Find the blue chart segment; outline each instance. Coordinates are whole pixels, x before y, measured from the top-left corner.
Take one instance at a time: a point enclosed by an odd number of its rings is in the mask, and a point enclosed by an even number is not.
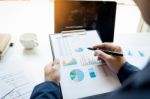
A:
[[[96,76],[96,75],[93,68],[89,68],[91,69],[88,69],[90,77],[93,78],[97,77]]]
[[[128,56],[134,56],[138,54],[138,56],[143,57],[145,57],[145,55],[144,51],[138,50],[140,51],[135,51],[128,50],[127,54],[128,52]],[[133,53],[134,52],[134,55]]]
[[[132,52],[129,50],[128,52],[128,56],[133,56]]]
[[[143,57],[145,56],[143,51],[138,51],[140,56]]]
[[[76,82],[80,82],[80,81],[84,80],[84,75],[83,71],[82,71],[78,69],[74,69],[76,70],[72,70],[70,73],[70,79]]]
[[[75,49],[75,53],[76,52],[80,53],[84,51],[84,49],[82,48],[77,48],[79,49]]]

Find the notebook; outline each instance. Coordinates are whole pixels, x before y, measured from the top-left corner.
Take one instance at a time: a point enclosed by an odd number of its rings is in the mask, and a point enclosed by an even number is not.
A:
[[[8,34],[2,33],[4,34],[0,34],[0,58],[4,55],[7,50],[8,49],[11,38],[12,37]]]

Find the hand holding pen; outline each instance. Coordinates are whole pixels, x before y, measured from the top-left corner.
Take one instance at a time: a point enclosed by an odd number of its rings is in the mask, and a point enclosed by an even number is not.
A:
[[[99,45],[94,46],[92,49],[89,50],[95,50],[95,51],[94,55],[98,57],[99,60],[103,60],[107,65],[113,72],[118,73],[118,72],[125,62],[126,61],[124,57],[123,56],[121,47],[118,46],[112,43],[103,43]]]
[[[123,55],[123,53],[122,52],[118,52],[107,50],[105,50],[97,48],[90,48],[90,47],[87,49],[95,51],[93,50],[100,50],[107,54],[115,56],[119,56],[122,57]]]

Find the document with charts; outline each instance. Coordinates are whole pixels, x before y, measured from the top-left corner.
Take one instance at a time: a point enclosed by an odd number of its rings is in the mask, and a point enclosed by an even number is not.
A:
[[[53,54],[54,58],[56,59],[60,59],[61,65],[61,83],[60,81],[62,93],[64,99],[75,99],[94,95],[106,93],[114,90],[121,86],[119,81],[116,75],[111,72],[106,66],[96,59],[98,58],[94,56],[94,51],[91,51],[86,48],[102,43],[96,31],[85,31],[83,32],[72,33],[62,34],[54,34],[50,35],[50,41]]]

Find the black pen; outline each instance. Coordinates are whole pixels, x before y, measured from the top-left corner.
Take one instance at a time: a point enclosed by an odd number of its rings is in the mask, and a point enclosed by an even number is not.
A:
[[[122,58],[123,54],[122,52],[118,52],[106,50],[101,49],[97,48],[87,48],[87,49],[95,51],[93,50],[100,50],[106,53],[107,54],[115,56],[121,56]]]

